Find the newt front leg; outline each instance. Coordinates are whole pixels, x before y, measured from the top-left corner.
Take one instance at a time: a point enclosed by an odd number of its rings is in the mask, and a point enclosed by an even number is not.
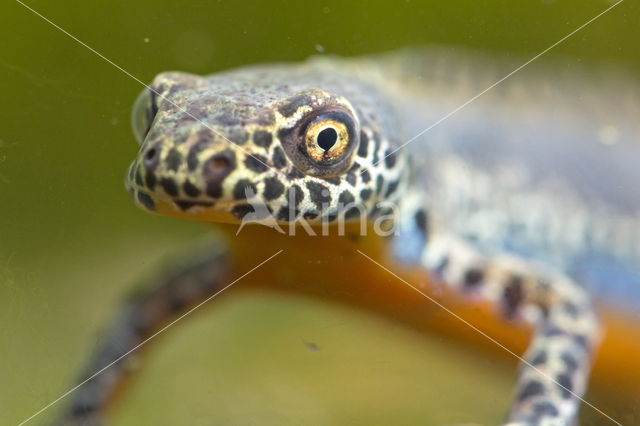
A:
[[[593,356],[600,336],[600,326],[590,297],[583,288],[564,275],[547,270],[512,255],[493,256],[485,255],[468,243],[440,229],[429,218],[418,197],[407,197],[403,224],[404,234],[421,235],[422,250],[414,256],[429,272],[434,279],[464,295],[478,297],[493,302],[506,319],[522,318],[532,323],[535,329],[534,337],[523,357],[514,399],[507,420],[508,425],[568,425],[574,422],[585,390]],[[406,259],[406,238],[401,232],[396,249]]]
[[[217,254],[193,261],[166,278],[143,290],[127,301],[115,316],[113,322],[105,332],[89,361],[84,373],[79,378],[81,384],[74,393],[71,401],[55,424],[95,426],[105,424],[105,410],[131,369],[131,357],[135,356],[132,352],[181,313],[187,309],[219,293],[232,279],[229,275],[230,266],[226,255],[217,250]]]

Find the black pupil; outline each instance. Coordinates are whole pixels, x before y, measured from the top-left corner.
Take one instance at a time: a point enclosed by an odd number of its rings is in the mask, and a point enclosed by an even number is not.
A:
[[[324,129],[318,134],[317,139],[317,145],[325,151],[327,151],[333,147],[337,140],[338,136],[336,130],[330,127]]]

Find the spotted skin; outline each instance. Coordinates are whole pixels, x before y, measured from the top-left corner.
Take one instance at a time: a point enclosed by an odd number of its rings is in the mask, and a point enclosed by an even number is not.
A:
[[[401,264],[420,265],[435,283],[441,283],[472,300],[478,298],[491,302],[507,321],[525,320],[535,326],[535,334],[524,356],[506,425],[566,425],[575,423],[581,396],[585,393],[591,361],[599,340],[599,324],[589,293],[564,271],[522,256],[493,251],[469,242],[448,226],[456,212],[438,216],[437,191],[425,192],[424,174],[436,170],[437,156],[429,161],[400,147],[410,138],[407,111],[423,104],[403,102],[412,96],[403,86],[423,97],[410,70],[429,69],[434,62],[416,60],[422,52],[406,51],[383,58],[345,59],[314,59],[301,64],[248,67],[204,77],[177,72],[159,74],[135,104],[133,121],[141,147],[127,174],[126,185],[136,205],[149,212],[203,221],[239,223],[246,215],[256,216],[252,201],[260,201],[280,224],[304,222],[313,225],[334,221],[341,215],[356,222],[363,211],[370,222],[396,208],[400,213],[393,217],[401,231],[388,239],[388,256]],[[320,117],[329,121],[338,117],[348,141],[337,161],[314,164],[303,146],[310,123]],[[107,389],[92,390],[97,397],[84,407],[97,420]],[[154,301],[169,296],[164,284],[152,291]],[[139,342],[146,334],[130,323],[127,333],[134,334]],[[420,87],[443,76],[429,70]],[[67,417],[73,420],[83,419],[79,409]],[[183,276],[193,279],[187,270]],[[166,321],[167,314],[156,322]]]
[[[512,256],[487,257],[463,241],[444,233],[437,232],[430,237],[429,246],[423,251],[422,262],[430,271],[435,271],[438,279],[460,292],[479,296],[494,303],[508,321],[521,317],[536,325],[536,333],[526,353],[521,367],[514,401],[510,411],[508,425],[568,425],[576,418],[579,399],[586,389],[586,383],[594,350],[599,342],[599,322],[590,297],[581,287],[567,277]]]
[[[379,105],[380,97],[367,93],[364,84],[347,75],[334,75],[327,71],[302,68],[293,73],[287,68],[258,68],[205,77],[181,73],[163,73],[154,79],[150,91],[143,93],[144,117],[155,112],[153,122],[144,138],[140,153],[129,169],[127,185],[134,201],[141,207],[152,212],[176,209],[192,215],[195,219],[209,218],[207,209],[215,205],[215,220],[236,221],[252,211],[243,193],[249,187],[283,223],[303,217],[311,224],[321,223],[323,219],[338,215],[341,200],[360,206],[369,214],[380,200],[396,200],[401,190],[401,181],[406,179],[406,159],[394,155],[384,158],[392,149],[392,142],[384,136],[384,130],[391,125],[379,115],[385,110]],[[298,147],[287,148],[287,140],[296,137],[301,122],[315,111],[342,108],[355,117],[352,153],[339,176],[321,171],[313,177],[292,160]],[[316,77],[310,80],[308,73],[314,73]]]

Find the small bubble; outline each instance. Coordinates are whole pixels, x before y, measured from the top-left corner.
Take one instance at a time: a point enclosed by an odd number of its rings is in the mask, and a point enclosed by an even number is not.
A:
[[[119,118],[117,117],[112,117],[111,122],[112,126],[113,124],[114,126],[119,124]]]
[[[143,40],[145,44],[146,43],[148,44],[150,42],[150,38],[149,37],[145,37]]]
[[[324,7],[322,10],[323,13],[325,14],[329,14],[331,11],[332,10],[328,7]]]
[[[314,46],[316,51],[320,53],[324,53],[325,51],[325,47],[323,45],[317,44]]]

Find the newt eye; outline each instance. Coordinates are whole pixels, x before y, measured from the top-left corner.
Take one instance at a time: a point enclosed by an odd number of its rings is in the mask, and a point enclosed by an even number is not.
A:
[[[347,124],[335,118],[321,115],[309,123],[305,131],[304,138],[306,152],[310,159],[320,165],[332,164],[343,156],[349,146],[350,136]]]
[[[156,96],[154,92],[148,88],[140,93],[135,102],[132,109],[131,119],[132,129],[135,137],[139,144],[142,144],[149,130],[157,112]]]
[[[310,89],[279,101],[279,111],[287,118],[297,116],[291,127],[285,127],[276,132],[287,156],[298,170],[308,175],[321,178],[339,177],[347,172],[352,165],[355,153],[359,144],[360,126],[356,112],[346,99],[338,95],[319,89]]]
[[[336,108],[317,113],[304,119],[290,132],[283,134],[285,148],[289,156],[299,169],[313,176],[322,177],[336,177],[347,171],[350,166],[353,155],[358,144],[358,124],[349,112],[341,108]]]

